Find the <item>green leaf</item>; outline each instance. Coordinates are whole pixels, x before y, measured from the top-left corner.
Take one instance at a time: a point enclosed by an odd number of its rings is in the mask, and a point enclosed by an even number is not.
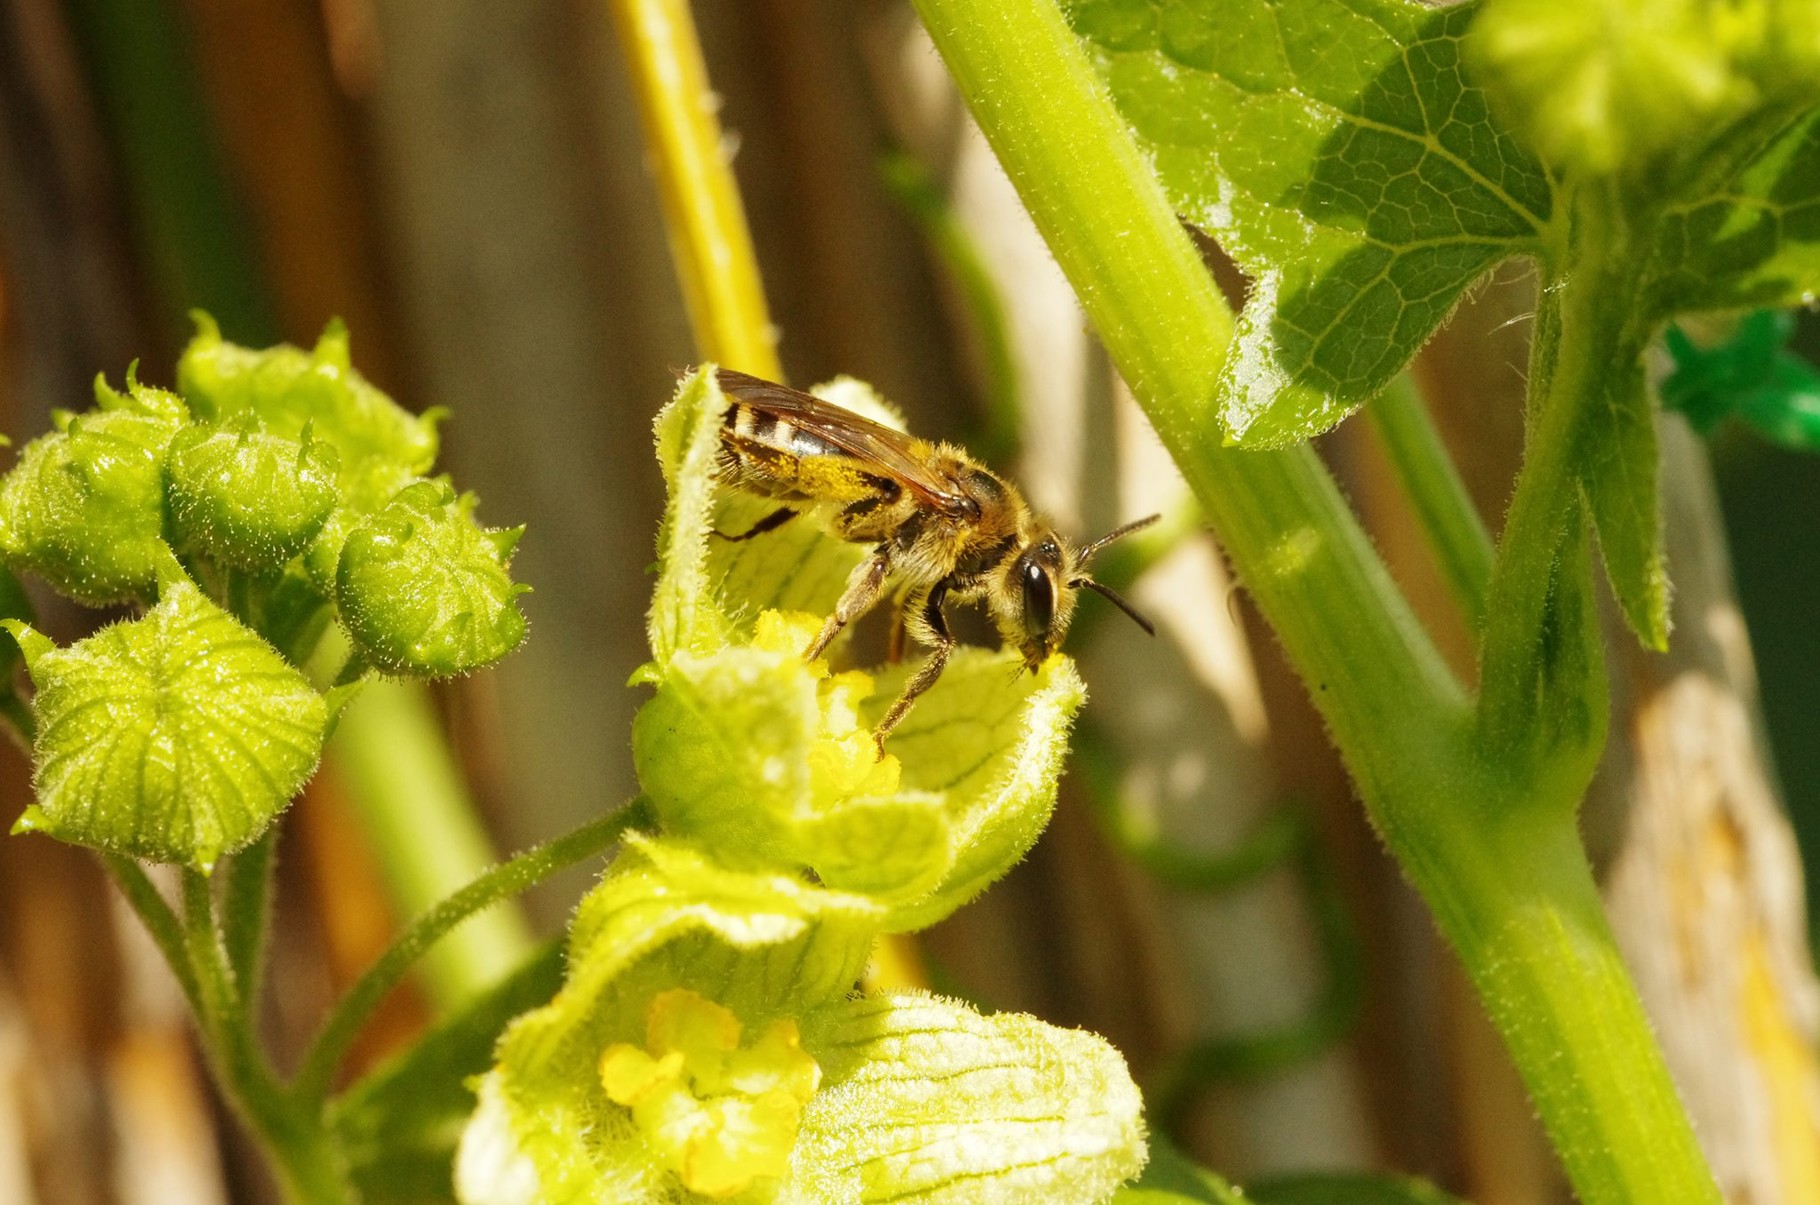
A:
[[[324,700],[295,668],[188,581],[180,578],[165,587],[161,600],[140,619],[115,624],[63,650],[22,623],[7,623],[21,645],[36,692],[31,706],[38,725],[33,757],[35,803],[25,811],[16,831],[42,831],[62,840],[138,857],[210,868],[220,855],[241,849],[261,834],[308,778],[317,762],[328,711]]]
[[[339,457],[331,443],[305,435],[301,441],[262,432],[250,412],[222,425],[195,425],[184,428],[172,440],[165,466],[173,528],[178,538],[224,565],[250,570],[275,569],[299,554],[322,527],[338,500]]]
[[[1756,155],[1697,198],[1670,206],[1654,230],[1649,307],[1656,318],[1708,310],[1809,305],[1820,290],[1820,113],[1809,113],[1793,122]]]
[[[1101,1038],[1013,1013],[982,1017],[963,1004],[931,996],[903,994],[834,1002],[804,1018],[803,1046],[821,1062],[824,1082],[804,1112],[801,1136],[779,1198],[807,1202],[886,1200],[912,1205],[1002,1205],[1030,1201],[1096,1203],[1142,1169],[1146,1156],[1141,1100],[1122,1058]]]
[[[513,650],[524,639],[526,624],[515,599],[528,588],[514,584],[505,567],[520,531],[482,529],[472,518],[475,501],[471,494],[458,496],[445,481],[419,481],[398,492],[391,501],[348,533],[340,556],[335,596],[341,619],[362,653],[384,672],[429,677],[451,676],[487,665]]]
[[[374,1205],[389,1202],[405,1205],[454,1199],[450,1177],[455,1148],[477,1098],[470,1082],[488,1069],[498,1036],[513,1017],[550,999],[561,985],[562,945],[552,940],[521,966],[440,1024],[401,1054],[372,1071],[333,1103],[330,1118],[362,1201]]]
[[[1659,465],[1656,428],[1657,411],[1647,391],[1641,349],[1621,340],[1612,347],[1611,359],[1592,387],[1596,391],[1577,453],[1578,472],[1596,529],[1611,586],[1629,625],[1647,647],[1665,650],[1668,636],[1668,583],[1662,549],[1662,522],[1658,498]]]
[[[162,538],[164,519],[163,463],[168,444],[186,417],[182,402],[168,392],[141,386],[129,376],[129,394],[119,395],[98,379],[95,385],[101,412],[59,417],[59,430],[31,442],[0,485],[0,552],[14,565],[37,573],[61,594],[94,606],[154,597],[158,570],[168,555]]]
[[[1490,116],[1485,95],[1462,74],[1461,37],[1478,12],[1473,3],[1438,9],[1388,0],[1245,0],[1223,5],[1188,5],[1149,0],[1075,0],[1067,6],[1075,30],[1092,45],[1117,106],[1148,152],[1177,212],[1212,234],[1252,279],[1253,287],[1219,386],[1220,418],[1231,440],[1253,446],[1281,445],[1317,434],[1369,399],[1403,367],[1476,278],[1511,255],[1540,252],[1554,237],[1555,196],[1542,168]]]
[[[1245,1199],[1261,1205],[1464,1205],[1459,1199],[1421,1180],[1395,1176],[1339,1173],[1306,1173],[1274,1178],[1245,1188]]]

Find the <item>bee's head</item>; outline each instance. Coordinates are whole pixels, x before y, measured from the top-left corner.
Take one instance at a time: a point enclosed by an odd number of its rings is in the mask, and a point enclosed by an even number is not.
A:
[[[1005,643],[1020,649],[1027,668],[1034,672],[1060,644],[1070,624],[1079,589],[1088,588],[1107,597],[1151,635],[1155,627],[1110,588],[1092,579],[1085,569],[1090,558],[1112,541],[1155,522],[1157,515],[1121,527],[1076,552],[1046,527],[1037,531],[1006,559],[1007,577],[997,595],[1000,601],[993,614]]]

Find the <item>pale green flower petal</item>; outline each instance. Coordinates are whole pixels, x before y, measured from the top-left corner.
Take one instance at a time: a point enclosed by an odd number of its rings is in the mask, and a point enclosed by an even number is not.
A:
[[[943,795],[954,859],[934,892],[893,909],[890,926],[894,932],[923,928],[956,910],[1009,870],[1033,846],[1052,814],[1072,719],[1085,700],[1085,689],[1070,658],[1054,656],[1034,675],[1025,672],[1014,654],[960,649],[938,682],[891,736],[890,748],[903,763],[905,787]],[[897,685],[896,676],[883,677],[872,705],[888,704]]]
[[[823,1067],[824,1083],[805,1111],[789,1178],[778,1188],[779,1203],[892,1201],[898,1205],[992,1205],[1041,1201],[1055,1205],[1095,1205],[1140,1171],[1147,1156],[1140,1097],[1120,1055],[1100,1037],[1014,1014],[983,1017],[956,1001],[908,994],[836,1002],[804,1018],[804,1045]]]
[[[516,1020],[501,1041],[496,1068],[484,1083],[482,1104],[463,1138],[458,1187],[466,1205],[522,1201],[523,1184],[533,1180],[538,1202],[665,1202],[684,1199],[675,1178],[645,1142],[631,1112],[608,1099],[598,1072],[601,1055],[618,1042],[644,1044],[649,1003],[659,992],[686,987],[733,1011],[755,1037],[773,1021],[846,994],[860,975],[882,912],[865,898],[831,891],[787,875],[739,874],[717,866],[687,848],[636,838],[578,910],[569,941],[569,969],[564,988],[551,1003]]]

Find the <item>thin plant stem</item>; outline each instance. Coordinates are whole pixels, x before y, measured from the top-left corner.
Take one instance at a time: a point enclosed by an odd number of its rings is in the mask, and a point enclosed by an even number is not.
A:
[[[229,966],[249,1015],[257,1015],[262,977],[264,949],[270,910],[270,898],[278,828],[275,824],[248,847],[231,858],[225,870],[221,910],[224,946]]]
[[[608,0],[637,96],[673,257],[701,357],[773,380],[782,375],[757,263],[721,129],[687,0]]]
[[[640,799],[565,835],[527,850],[485,872],[414,920],[363,974],[336,1005],[311,1044],[293,1084],[293,1093],[303,1101],[324,1100],[344,1053],[374,1011],[414,963],[452,929],[480,910],[529,888],[552,873],[610,847],[629,828],[650,823],[651,811]]]
[[[184,931],[172,909],[139,863],[124,855],[103,852],[100,857],[109,874],[142,923],[171,970],[193,1012],[199,1015],[202,1011],[198,984],[189,958]]]
[[[254,1022],[237,987],[214,911],[209,880],[193,867],[181,869],[181,919],[186,955],[199,992],[197,1015],[204,1046],[227,1095],[267,1151],[286,1201],[295,1205],[341,1205],[352,1198],[342,1174],[340,1156],[319,1102],[307,1102],[283,1090],[254,1038]]]
[[[1474,633],[1482,629],[1495,552],[1491,537],[1407,373],[1396,377],[1365,411],[1424,532],[1450,590]]]

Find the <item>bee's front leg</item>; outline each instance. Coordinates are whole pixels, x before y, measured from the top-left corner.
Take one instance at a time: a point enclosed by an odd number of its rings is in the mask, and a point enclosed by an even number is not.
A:
[[[890,545],[880,545],[867,560],[858,565],[851,574],[841,597],[820,632],[804,654],[805,661],[815,661],[847,625],[865,613],[878,599],[890,568]]]
[[[949,632],[943,608],[948,586],[944,580],[906,601],[905,612],[907,625],[916,639],[933,647],[932,655],[908,681],[903,691],[875,729],[875,738],[880,758],[884,756],[884,743],[888,735],[907,714],[916,699],[937,681],[957,643]]]

